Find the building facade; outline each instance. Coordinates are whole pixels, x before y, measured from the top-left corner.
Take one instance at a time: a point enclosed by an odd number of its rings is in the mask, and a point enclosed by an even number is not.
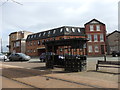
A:
[[[26,42],[26,54],[32,56],[39,56],[40,54],[45,52],[46,50],[44,43],[44,42],[54,40],[61,40],[65,39],[78,38],[87,38],[85,33],[85,29],[84,28],[76,27],[65,26],[57,28],[56,28],[42,32],[37,33],[29,35],[28,36]],[[70,49],[70,47],[68,46],[59,46],[56,51],[56,54],[61,55],[68,54],[72,54],[70,53],[71,51],[69,50],[72,50],[73,54],[76,54],[83,55],[83,51],[80,49]],[[84,49],[84,54],[86,54],[86,49]]]
[[[114,51],[120,51],[120,31],[115,30],[115,31],[107,35],[107,53],[110,54]]]
[[[85,24],[84,23],[84,27],[77,27],[65,26],[52,29],[41,32],[35,33],[27,32],[23,34],[21,33],[23,32],[14,32],[9,35],[10,41],[9,43],[10,47],[10,52],[23,52],[27,54],[27,55],[34,56],[40,56],[42,52],[43,53],[46,52],[46,48],[44,44],[44,42],[54,40],[72,39],[73,38],[84,38],[90,40],[85,44],[83,49],[79,48],[80,49],[71,49],[70,46],[61,46],[57,47],[56,54],[61,55],[67,54],[71,54],[72,51],[72,54],[77,55],[75,54],[82,55],[95,56],[99,56],[105,54],[106,52],[106,26],[105,24],[101,22],[96,19],[93,19]],[[27,36],[27,40],[26,38]]]
[[[25,53],[26,51],[26,39],[29,34],[32,34],[32,32],[24,31],[17,31],[19,32],[14,32],[9,35],[9,52],[12,53]]]
[[[95,19],[92,20],[85,24],[85,32],[87,36],[87,37],[89,40],[87,43],[87,54],[88,56],[92,56],[97,55],[98,56],[104,54],[105,54],[106,50],[106,28],[105,24]]]

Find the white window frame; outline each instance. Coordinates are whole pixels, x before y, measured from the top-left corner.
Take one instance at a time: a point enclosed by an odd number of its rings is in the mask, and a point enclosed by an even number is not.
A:
[[[81,31],[78,27],[78,32],[82,32]]]
[[[92,42],[92,35],[90,34],[87,35],[89,41],[87,42]]]
[[[53,34],[55,34],[56,30],[55,31],[54,29]]]
[[[94,25],[90,25],[90,31],[94,31]]]
[[[41,32],[39,35],[40,38],[41,34]]]
[[[18,41],[14,44],[17,44],[14,46],[19,47],[20,45],[20,41]]]
[[[96,25],[96,31],[100,31],[100,25]]]
[[[96,45],[94,46],[94,50],[97,54],[99,52],[99,48],[98,45]]]
[[[96,34],[94,34],[94,42],[98,42],[98,35]]]
[[[104,35],[102,34],[100,34],[100,42],[104,42]]]
[[[66,28],[66,31],[69,32],[69,28]]]
[[[72,28],[72,32],[75,32],[75,28]]]
[[[63,28],[61,28],[60,31],[61,33],[63,30]]]
[[[93,51],[92,45],[89,45],[88,48],[88,52],[90,53],[94,52]]]
[[[44,31],[43,36],[45,36],[46,32],[45,33]]]

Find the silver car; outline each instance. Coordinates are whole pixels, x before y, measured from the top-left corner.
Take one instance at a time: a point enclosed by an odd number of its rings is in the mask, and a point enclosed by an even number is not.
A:
[[[14,53],[16,54],[12,54],[8,57],[9,61],[28,61],[32,58],[31,57],[22,53]]]
[[[0,60],[5,60],[3,61],[7,60],[7,56],[1,53],[0,54]]]

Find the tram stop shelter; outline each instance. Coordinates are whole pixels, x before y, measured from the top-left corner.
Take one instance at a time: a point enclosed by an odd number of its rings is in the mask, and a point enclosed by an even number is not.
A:
[[[76,59],[76,57],[66,56],[64,60],[61,60],[57,57],[60,55],[52,55],[51,57],[47,58],[46,63],[46,67],[48,68],[52,68],[56,65],[60,65],[64,67],[66,71],[82,71],[84,66],[85,68],[86,66],[86,56],[82,55],[81,55],[79,59]],[[84,46],[88,40],[85,38],[70,38],[72,39],[68,39],[54,40],[44,42],[45,48],[46,48],[46,52],[52,52],[56,53],[59,46],[69,46],[69,49],[82,49],[84,53]],[[71,51],[73,50],[70,50],[71,55],[75,54]]]

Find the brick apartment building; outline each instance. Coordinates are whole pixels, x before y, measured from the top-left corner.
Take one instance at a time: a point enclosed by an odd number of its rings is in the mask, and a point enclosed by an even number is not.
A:
[[[42,53],[46,51],[46,49],[43,43],[46,41],[53,40],[72,39],[70,38],[87,38],[90,40],[87,42],[88,43],[84,45],[84,49],[83,50],[81,49],[72,49],[73,54],[77,54],[81,55],[83,54],[91,56],[98,55],[96,56],[103,55],[106,51],[106,28],[105,24],[95,19],[94,19],[90,21],[83,26],[86,26],[82,28],[80,27],[75,27],[65,26],[57,28],[56,28],[42,32],[32,34],[28,35],[26,42],[26,54],[32,56],[38,56]],[[60,55],[63,54],[70,54],[70,50],[69,46],[59,46],[56,53]]]
[[[85,24],[85,32],[89,40],[87,43],[87,55],[92,56],[97,55],[98,56],[104,54],[106,51],[106,28],[105,24],[95,19],[92,20]]]
[[[24,31],[17,31],[19,32],[14,32],[9,35],[9,52],[12,53],[19,53],[17,52],[25,53],[26,51],[26,39],[29,34],[32,34],[32,32]]]
[[[116,31],[114,31],[111,33],[107,35],[107,53],[110,54],[114,51],[120,51],[120,31],[114,30]]]
[[[46,41],[59,40],[67,39],[76,38],[87,38],[85,33],[85,29],[84,28],[76,27],[64,26],[62,27],[56,28],[42,32],[36,33],[29,35],[28,36],[26,42],[26,54],[32,56],[38,56],[42,53],[46,51],[46,49],[43,43]],[[83,53],[84,52],[80,49],[70,49],[70,47],[68,46],[59,46],[57,50],[56,51],[57,54],[60,55],[66,54],[70,54],[70,50],[73,50],[71,51],[75,53],[72,54],[78,54],[82,55]],[[83,54],[86,54],[85,50],[86,52],[85,48],[84,51],[85,53]]]

